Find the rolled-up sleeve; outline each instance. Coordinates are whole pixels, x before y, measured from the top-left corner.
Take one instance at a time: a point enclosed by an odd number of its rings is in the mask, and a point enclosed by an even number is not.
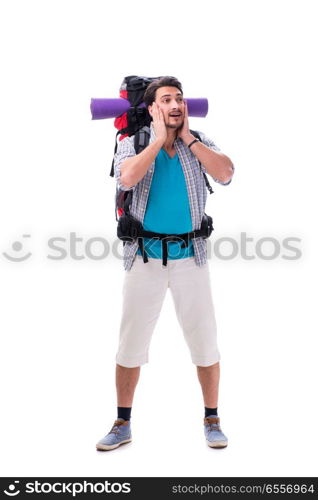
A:
[[[122,185],[121,180],[121,172],[120,168],[122,163],[128,158],[136,155],[133,143],[134,140],[133,137],[127,137],[119,142],[116,154],[114,156],[114,175],[117,183],[117,187],[122,190],[125,191],[133,190],[136,186],[132,186],[128,188]]]
[[[201,138],[203,144],[207,146],[210,149],[217,152],[221,152],[220,148],[210,139],[203,133],[203,132],[199,131],[198,132]],[[214,181],[220,184],[224,185],[228,185],[233,180],[231,179],[227,182],[223,182],[213,177],[212,177]],[[204,173],[208,173],[207,172],[203,164],[201,164],[201,167]],[[234,164],[233,166],[233,174],[235,169]]]

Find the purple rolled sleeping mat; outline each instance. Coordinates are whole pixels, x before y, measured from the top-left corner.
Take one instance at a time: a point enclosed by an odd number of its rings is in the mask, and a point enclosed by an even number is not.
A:
[[[92,98],[90,107],[93,120],[111,118],[115,118],[121,115],[126,112],[130,108],[131,104],[127,99],[121,98]],[[205,98],[187,98],[186,100],[188,108],[188,112],[189,116],[194,117],[205,117],[208,112],[208,100]],[[140,107],[145,107],[145,103],[141,103]]]

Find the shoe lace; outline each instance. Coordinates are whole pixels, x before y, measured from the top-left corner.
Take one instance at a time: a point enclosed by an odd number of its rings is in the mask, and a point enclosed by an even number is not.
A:
[[[208,417],[204,419],[206,424],[208,425],[208,430],[210,431],[214,430],[215,431],[221,431],[220,425],[219,424],[219,420],[216,418],[210,417]]]
[[[118,434],[120,431],[119,427],[122,425],[123,425],[124,422],[120,420],[116,420],[112,428],[109,433],[109,434],[114,433],[114,434]]]

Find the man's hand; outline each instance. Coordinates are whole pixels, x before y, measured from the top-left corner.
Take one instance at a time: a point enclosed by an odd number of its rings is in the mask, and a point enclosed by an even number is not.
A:
[[[164,144],[167,138],[167,131],[165,123],[163,114],[161,110],[158,105],[154,102],[153,102],[151,111],[152,111],[153,124],[156,137],[156,139],[162,142],[162,146]]]
[[[182,139],[185,144],[187,145],[195,139],[195,137],[190,133],[188,115],[188,110],[186,101],[183,102],[185,102],[185,106],[184,119],[182,127],[178,130],[178,137]]]

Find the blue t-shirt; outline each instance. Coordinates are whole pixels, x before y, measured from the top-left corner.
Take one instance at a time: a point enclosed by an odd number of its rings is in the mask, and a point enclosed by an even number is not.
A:
[[[155,166],[144,219],[143,226],[145,230],[155,232],[169,234],[182,234],[192,231],[192,223],[187,188],[182,167],[177,153],[171,158],[165,150],[161,149],[158,154],[155,161]],[[195,256],[194,252],[192,240],[190,240],[189,244],[185,249],[181,248],[182,241],[172,242],[168,242],[168,259],[177,259]],[[162,258],[162,245],[161,240],[155,239],[144,238],[144,246],[148,257],[153,258]],[[136,254],[141,255],[140,248]]]

